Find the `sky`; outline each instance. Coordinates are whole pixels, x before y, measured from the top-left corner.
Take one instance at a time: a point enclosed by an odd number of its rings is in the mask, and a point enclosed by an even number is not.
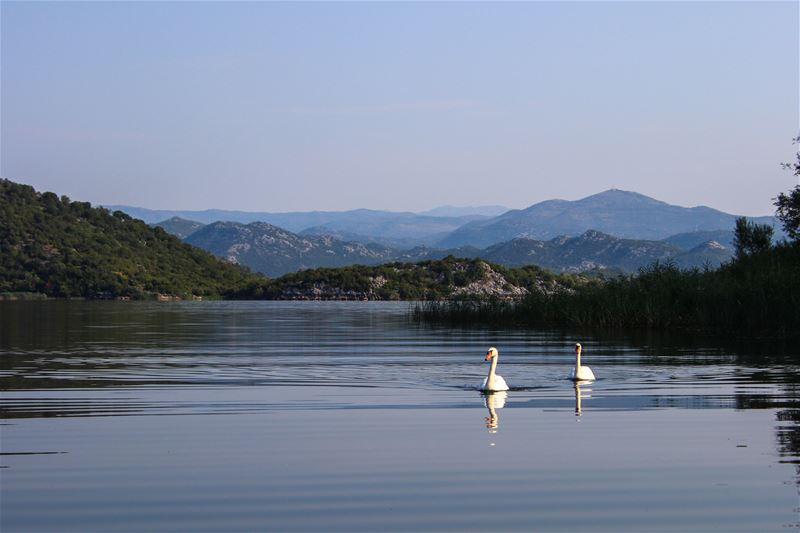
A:
[[[441,205],[504,205],[515,209],[553,198],[574,200],[611,188],[630,190],[681,206],[705,205],[739,215],[773,214],[772,198],[798,183],[779,163],[793,161],[800,125],[800,2],[783,2],[395,2],[239,2],[0,2],[0,176],[95,204],[122,204],[158,209],[231,209],[255,211],[347,210],[357,208],[421,211]]]

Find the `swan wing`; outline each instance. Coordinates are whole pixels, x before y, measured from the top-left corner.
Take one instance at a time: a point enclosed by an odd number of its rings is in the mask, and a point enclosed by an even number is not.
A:
[[[502,376],[496,375],[494,377],[493,387],[491,389],[487,388],[488,377],[483,379],[479,390],[484,391],[505,391],[509,390],[509,388]]]
[[[582,366],[576,373],[576,369],[574,368],[570,371],[569,378],[574,381],[593,381],[596,379],[591,369],[587,366]]]
[[[509,388],[504,379],[502,376],[496,375],[495,378],[494,386],[493,390],[498,391],[505,391],[509,390]]]

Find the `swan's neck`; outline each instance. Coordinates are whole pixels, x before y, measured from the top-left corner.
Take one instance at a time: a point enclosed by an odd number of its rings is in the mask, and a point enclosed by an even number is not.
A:
[[[576,352],[576,361],[575,368],[576,376],[579,371],[580,371],[581,365],[581,361],[580,352]]]
[[[486,387],[487,389],[492,390],[494,389],[495,373],[496,368],[497,364],[498,356],[491,357],[490,367],[488,373]]]

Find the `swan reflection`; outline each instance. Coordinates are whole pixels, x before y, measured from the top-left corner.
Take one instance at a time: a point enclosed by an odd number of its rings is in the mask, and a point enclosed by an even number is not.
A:
[[[485,424],[490,433],[496,433],[499,425],[499,419],[496,410],[504,407],[508,395],[506,391],[499,391],[484,393],[484,402],[489,412],[489,416],[485,417]]]
[[[585,388],[582,392],[581,386],[588,386],[592,382],[589,380],[582,380],[574,382],[575,404],[575,416],[580,417],[582,412],[582,408],[581,404],[582,400],[582,396],[588,398],[592,396],[585,394],[591,392],[591,389]]]

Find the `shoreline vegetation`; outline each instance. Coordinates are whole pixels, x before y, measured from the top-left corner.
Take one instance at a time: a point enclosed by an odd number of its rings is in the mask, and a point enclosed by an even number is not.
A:
[[[767,250],[737,259],[715,270],[701,269],[682,270],[669,263],[655,263],[634,276],[622,276],[599,283],[585,284],[572,291],[561,291],[548,294],[532,293],[516,301],[493,299],[462,299],[422,302],[413,309],[413,318],[418,321],[464,326],[478,324],[523,327],[548,325],[553,326],[607,328],[675,329],[753,337],[796,338],[800,335],[800,243],[781,243]]]

